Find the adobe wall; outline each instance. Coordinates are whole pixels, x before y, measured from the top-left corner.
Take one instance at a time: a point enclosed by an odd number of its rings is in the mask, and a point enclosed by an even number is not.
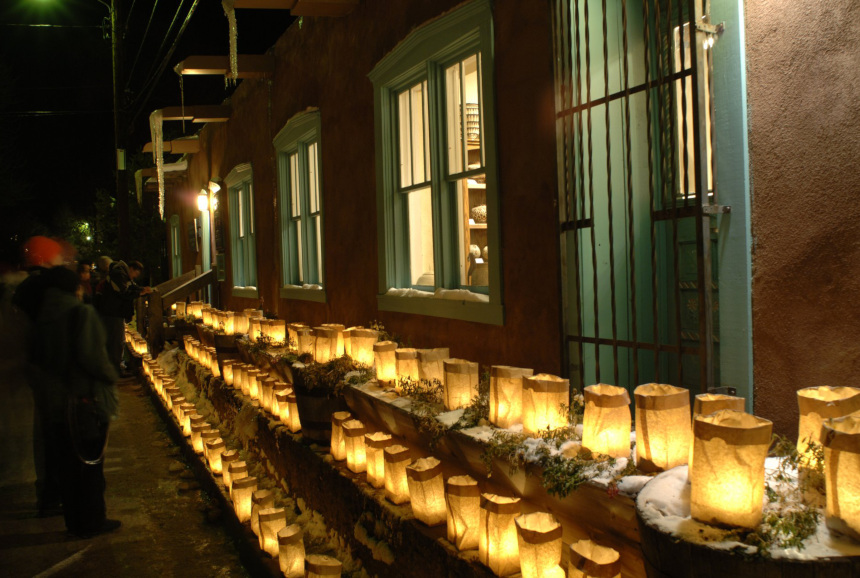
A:
[[[753,319],[755,414],[773,420],[777,432],[794,436],[797,431],[796,389],[819,385],[860,385],[860,196],[860,105],[860,4],[854,0],[835,0],[826,3],[753,0],[746,3],[749,109],[754,250]]]
[[[261,300],[232,298],[229,283],[222,284],[221,307],[232,310],[258,306],[289,320],[317,324],[329,321],[362,326],[377,318],[391,331],[409,339],[414,347],[450,346],[453,355],[484,363],[516,365],[556,374],[561,371],[556,178],[551,30],[549,12],[523,0],[495,1],[497,137],[503,255],[503,285],[506,325],[501,327],[422,316],[377,311],[378,269],[375,145],[372,85],[366,74],[415,28],[460,4],[452,0],[411,1],[391,11],[391,3],[367,0],[346,18],[305,18],[301,28],[294,24],[275,45],[275,74],[271,80],[244,80],[232,98],[232,119],[226,124],[209,124],[201,133],[201,152],[190,160],[189,179],[225,175],[237,164],[251,162],[254,173],[258,282]],[[326,284],[328,304],[278,299],[280,263],[276,168],[272,139],[291,117],[309,107],[320,108]],[[226,243],[229,252],[227,196],[221,195]],[[227,280],[233,278],[227,258]]]

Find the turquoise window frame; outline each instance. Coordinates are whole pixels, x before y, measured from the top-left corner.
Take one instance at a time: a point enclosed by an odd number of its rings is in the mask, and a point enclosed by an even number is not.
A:
[[[169,223],[170,227],[171,267],[172,278],[176,278],[182,275],[182,258],[181,241],[182,237],[181,232],[179,215],[173,214],[170,218]]]
[[[376,65],[368,76],[374,84],[376,151],[379,270],[379,310],[435,316],[499,325],[504,325],[502,286],[500,224],[495,126],[493,31],[492,7],[489,0],[475,0],[415,30]],[[409,277],[408,234],[405,205],[407,197],[400,191],[398,169],[397,94],[424,80],[428,81],[431,181],[434,241],[435,288],[460,289],[459,266],[459,242],[457,234],[454,182],[448,174],[446,144],[444,73],[446,67],[476,53],[481,55],[481,86],[483,113],[484,164],[487,187],[488,250],[495,258],[489,273],[488,302],[403,297],[386,294],[391,288],[414,288]]]
[[[281,250],[281,286],[279,293],[281,298],[326,302],[323,233],[324,229],[323,190],[321,160],[321,118],[318,110],[311,109],[293,116],[273,140],[277,162]],[[309,148],[316,144],[316,174],[318,197],[316,212],[312,211],[310,189],[311,182]],[[296,177],[299,191],[300,217],[294,217],[292,213],[291,180]],[[290,166],[290,156],[298,154],[298,174],[293,176]],[[321,285],[324,290],[289,287],[303,283]],[[313,222],[313,216],[319,217],[319,236]],[[301,242],[295,242],[298,230],[301,235]]]
[[[257,286],[256,242],[254,212],[255,205],[254,201],[253,172],[251,165],[247,163],[234,167],[224,180],[228,193],[228,201],[230,213],[230,231],[233,287],[232,295],[236,297],[258,298],[259,294]]]

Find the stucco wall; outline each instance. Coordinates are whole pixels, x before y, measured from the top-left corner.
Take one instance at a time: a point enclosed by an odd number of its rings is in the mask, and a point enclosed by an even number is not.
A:
[[[751,168],[753,193],[753,319],[755,414],[774,420],[776,432],[796,436],[797,424],[796,389],[818,385],[860,385],[860,140],[860,4],[856,0],[802,1],[751,0],[746,5]]]
[[[365,0],[346,18],[305,18],[301,28],[294,24],[274,46],[275,72],[271,80],[244,80],[233,95],[230,122],[205,126],[201,135],[201,153],[193,156],[189,172],[192,189],[201,187],[210,176],[224,177],[236,164],[251,162],[254,174],[259,300],[233,298],[230,294],[231,266],[227,258],[227,283],[222,284],[221,307],[234,310],[258,306],[288,320],[316,324],[327,322],[364,325],[377,318],[392,332],[408,338],[415,347],[450,346],[453,355],[488,364],[510,364],[553,373],[561,372],[561,346],[553,92],[552,49],[549,9],[524,0],[497,0],[494,5],[497,136],[503,260],[503,296],[507,323],[502,327],[423,316],[381,312],[377,310],[378,270],[374,105],[372,85],[366,74],[412,30],[461,3],[455,0],[413,0],[392,10],[390,2]],[[309,107],[320,108],[326,303],[279,299],[280,271],[276,169],[272,139],[291,117]],[[226,249],[229,254],[229,208],[221,194]]]

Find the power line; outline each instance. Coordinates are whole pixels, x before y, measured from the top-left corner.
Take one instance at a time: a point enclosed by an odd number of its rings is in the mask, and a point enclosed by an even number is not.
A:
[[[125,89],[128,90],[132,77],[140,56],[143,46],[145,42],[158,4],[158,0],[155,0],[146,28],[140,42],[134,62],[126,79],[126,84]]]
[[[12,111],[0,112],[0,117],[36,117],[59,116],[73,116],[111,113],[111,110],[94,110],[84,111],[66,110],[64,111]]]
[[[101,29],[103,25],[75,25],[40,23],[35,24],[15,23],[0,23],[0,26],[9,27],[45,28],[96,28]]]
[[[140,90],[144,90],[152,80],[154,78],[153,71],[157,70],[156,67],[156,63],[167,43],[170,34],[179,16],[181,10],[184,5],[186,0],[181,0],[181,1],[167,30],[164,36],[161,44],[155,54],[152,64],[148,73],[147,74],[147,79]]]

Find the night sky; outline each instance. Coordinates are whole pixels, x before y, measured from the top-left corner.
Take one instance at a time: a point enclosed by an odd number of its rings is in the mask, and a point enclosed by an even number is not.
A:
[[[70,219],[91,219],[94,213],[95,191],[99,188],[114,192],[114,149],[111,48],[108,9],[97,0],[5,0],[0,3],[0,176],[5,184],[0,196],[0,261],[7,260],[12,247],[33,232],[51,233]],[[225,54],[229,52],[228,21],[218,0],[114,0],[122,4],[125,77],[122,102],[129,119],[136,118],[126,142],[129,160],[150,140],[148,117],[153,110],[181,104],[179,79],[172,68],[189,55]],[[239,54],[261,54],[271,47],[292,21],[288,11],[266,10],[237,10]],[[185,77],[185,105],[220,104],[232,91],[220,76]],[[195,9],[160,79],[154,74],[175,41],[183,22],[195,4]],[[185,124],[186,134],[197,132],[201,125]],[[180,123],[170,123],[171,130],[180,130]],[[152,166],[151,154],[142,160]]]

